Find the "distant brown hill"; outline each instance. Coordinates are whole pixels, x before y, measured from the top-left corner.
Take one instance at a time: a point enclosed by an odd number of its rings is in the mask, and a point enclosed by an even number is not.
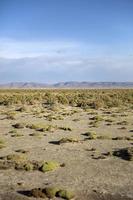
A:
[[[86,81],[82,82],[71,81],[69,82],[61,82],[53,84],[40,83],[32,82],[13,82],[5,84],[0,84],[0,88],[133,88],[133,82],[84,82]]]

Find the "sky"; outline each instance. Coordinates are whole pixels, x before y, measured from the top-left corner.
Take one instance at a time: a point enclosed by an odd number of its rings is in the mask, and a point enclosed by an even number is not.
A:
[[[33,82],[52,83],[66,81],[133,81],[133,0],[0,0],[0,83],[15,82]]]

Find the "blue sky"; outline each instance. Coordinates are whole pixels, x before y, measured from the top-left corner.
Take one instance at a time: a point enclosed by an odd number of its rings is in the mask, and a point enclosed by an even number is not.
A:
[[[2,83],[16,81],[31,81],[52,83],[62,81],[133,81],[132,75],[133,73],[133,0],[11,0],[0,0],[0,82]]]

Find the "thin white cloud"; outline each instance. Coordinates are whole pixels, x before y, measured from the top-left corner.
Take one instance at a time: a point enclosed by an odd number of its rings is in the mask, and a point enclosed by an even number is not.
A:
[[[53,82],[66,80],[77,80],[82,81],[86,80],[91,81],[133,81],[132,75],[133,73],[133,56],[129,55],[120,55],[116,54],[112,55],[108,50],[106,53],[106,47],[102,46],[68,41],[32,41],[16,41],[4,39],[0,39],[0,81],[8,82],[13,81],[34,81],[49,82],[50,80]]]
[[[20,41],[8,39],[0,39],[0,57],[9,58],[16,58],[31,57],[35,57],[45,55],[49,56],[50,55],[57,55],[62,53],[66,54],[70,51],[73,52],[80,48],[80,44],[75,42],[67,41]]]

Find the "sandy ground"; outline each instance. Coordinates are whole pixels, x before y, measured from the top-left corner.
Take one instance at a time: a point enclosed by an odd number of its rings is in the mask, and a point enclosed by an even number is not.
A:
[[[98,139],[90,140],[84,140],[88,137],[83,134],[91,130],[95,131],[98,136],[107,136],[111,138],[121,136],[119,137],[127,136],[133,139],[133,115],[133,111],[125,108],[120,109],[116,108],[107,110],[103,109],[99,110],[87,110],[85,111],[79,108],[65,107],[59,107],[56,112],[46,108],[30,106],[27,106],[27,111],[21,112],[16,111],[16,106],[10,106],[8,107],[0,106],[0,138],[6,142],[6,147],[1,149],[0,150],[0,157],[9,155],[10,154],[16,154],[16,150],[23,149],[27,151],[26,154],[29,160],[41,161],[43,160],[48,161],[53,160],[61,163],[65,163],[65,166],[46,173],[39,171],[25,171],[12,169],[0,170],[0,199],[2,200],[37,199],[32,197],[28,197],[22,194],[22,192],[34,188],[50,186],[57,186],[72,190],[76,195],[74,199],[81,200],[106,199],[111,200],[133,199],[133,161],[129,161],[113,156],[102,156],[108,152],[111,152],[119,148],[130,147],[133,145],[133,140],[127,140]],[[17,129],[18,132],[23,134],[23,136],[17,137],[11,137],[14,135],[9,131],[13,130],[12,125],[18,122],[28,124],[34,124],[38,123],[45,124],[57,125],[57,127],[68,127],[72,129],[72,131],[66,130],[62,130],[58,128],[52,132],[49,131],[45,133],[33,130],[25,127],[21,129]],[[79,142],[75,143],[56,144],[57,141],[65,137],[73,137],[79,139]],[[91,127],[90,123],[95,115],[102,116],[103,120],[98,122],[98,127]],[[15,110],[16,116],[14,120],[7,119],[7,112]],[[54,116],[60,116],[64,119],[54,119],[48,122],[47,117],[48,113]],[[118,125],[117,122],[127,121],[127,125]],[[38,137],[31,134],[37,132],[43,136]],[[112,122],[109,124],[104,120],[112,118]]]

